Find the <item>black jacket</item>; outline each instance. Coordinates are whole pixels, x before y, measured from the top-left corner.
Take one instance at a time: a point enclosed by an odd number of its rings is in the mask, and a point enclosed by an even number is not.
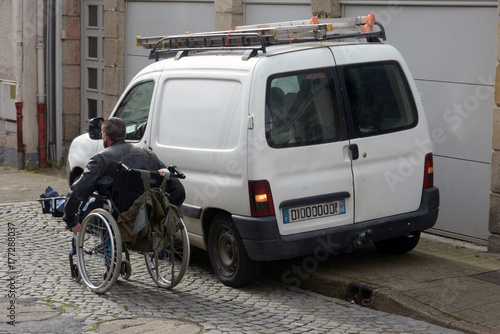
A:
[[[114,171],[117,163],[121,162],[129,168],[151,170],[149,171],[158,170],[166,167],[151,150],[135,146],[123,140],[118,140],[110,146],[102,151],[94,155],[89,161],[81,177],[71,185],[67,195],[66,200],[63,219],[66,223],[69,230],[78,224],[78,219],[77,212],[81,202],[86,201],[95,190],[101,193],[105,193],[112,185]],[[174,198],[170,198],[171,202],[176,205],[180,206],[185,198],[184,189],[177,179],[171,179],[167,187],[167,192],[183,192],[181,193],[172,194]]]

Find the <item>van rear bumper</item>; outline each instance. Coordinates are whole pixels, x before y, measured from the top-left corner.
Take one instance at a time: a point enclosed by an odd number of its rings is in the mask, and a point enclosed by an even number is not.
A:
[[[275,217],[258,218],[234,215],[232,217],[241,236],[249,256],[253,261],[265,261],[285,259],[314,254],[325,251],[331,254],[346,250],[352,250],[358,247],[360,243],[364,246],[368,243],[402,236],[412,232],[425,230],[434,226],[437,219],[439,208],[439,190],[435,187],[423,190],[421,205],[419,209],[413,212],[344,226],[285,236],[280,235]]]

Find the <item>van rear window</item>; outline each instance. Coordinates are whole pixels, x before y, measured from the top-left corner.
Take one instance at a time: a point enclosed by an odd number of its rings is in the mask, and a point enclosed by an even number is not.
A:
[[[405,76],[397,62],[376,62],[350,65],[343,68],[343,72],[346,88],[346,93],[348,101],[348,107],[354,123],[354,129],[359,137],[364,137],[403,130],[416,126],[418,119],[414,99]]]
[[[269,146],[276,148],[292,147],[325,143],[339,140],[341,136],[339,111],[335,92],[334,81],[328,69],[279,74],[268,78],[266,101],[266,136]]]

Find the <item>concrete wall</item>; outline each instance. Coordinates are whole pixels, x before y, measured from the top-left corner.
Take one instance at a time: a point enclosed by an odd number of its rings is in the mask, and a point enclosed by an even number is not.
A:
[[[0,31],[5,42],[10,47],[2,47],[0,54],[0,80],[11,80],[17,84],[17,88],[12,93],[17,101],[23,103],[22,111],[24,155],[24,159],[20,159],[18,165],[17,152],[17,130],[11,122],[11,117],[7,120],[0,120],[1,141],[0,146],[0,164],[21,167],[25,165],[38,165],[38,159],[37,80],[36,41],[36,22],[37,8],[32,1],[20,0],[0,2],[0,12],[2,16],[0,24]],[[18,22],[22,22],[22,55],[18,56],[18,47],[16,43],[16,31]]]
[[[2,13],[2,18],[0,21],[0,33],[3,38],[3,43],[2,52],[0,52],[0,80],[10,80],[14,82],[16,73],[15,70],[15,52],[16,48],[15,39],[15,23],[13,19],[14,7],[14,3],[11,1],[0,1],[0,13]]]
[[[15,50],[16,50],[13,14],[14,7],[12,1],[0,1],[0,11],[3,15],[0,21],[0,35],[4,37],[3,41],[5,46],[0,53],[0,89],[4,89],[7,82],[13,82],[15,88],[16,73],[15,68]],[[17,140],[15,118],[15,106],[13,101],[9,101],[11,96],[4,96],[5,90],[0,93],[0,128],[0,165],[15,166],[17,162]],[[14,111],[14,117],[11,116]]]
[[[22,14],[23,20],[23,70],[21,79],[22,89],[23,115],[23,136],[25,148],[25,164],[29,166],[34,165],[38,165],[38,122],[37,115],[38,111],[37,106],[37,68],[36,45],[36,8],[31,1],[24,1]],[[19,90],[17,99],[19,101]]]
[[[495,70],[495,87],[494,98],[496,106],[493,110],[492,131],[492,145],[491,168],[491,183],[490,206],[489,230],[491,234],[488,241],[488,248],[490,252],[500,253],[500,62],[500,21],[498,22],[496,33],[496,56],[497,62]]]
[[[38,136],[36,84],[36,21],[36,6],[24,0],[0,2],[0,12],[2,16],[0,23],[0,32],[7,47],[3,47],[0,53],[0,80],[19,85],[22,89],[15,89],[7,94],[2,94],[7,101],[1,108],[9,108],[9,110],[2,110],[0,121],[0,165],[18,166],[17,151],[17,130],[12,115],[13,109],[11,96],[17,101],[23,102],[23,119],[24,159],[28,165],[36,165],[38,161]],[[23,51],[21,60],[17,55],[16,32],[17,17],[21,17],[22,23],[22,30],[24,41],[22,45]],[[24,67],[18,84],[17,82],[19,66]],[[21,3],[22,11],[18,13],[18,8]],[[5,82],[1,82],[3,90]]]

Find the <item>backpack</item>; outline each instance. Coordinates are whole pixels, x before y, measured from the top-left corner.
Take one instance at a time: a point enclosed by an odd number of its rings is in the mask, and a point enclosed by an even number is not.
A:
[[[112,197],[118,212],[117,222],[123,243],[130,249],[135,251],[159,253],[169,242],[173,243],[176,232],[180,226],[181,215],[178,207],[170,203],[165,192],[167,181],[170,175],[168,171],[152,171],[124,168],[117,168],[117,174],[113,183]],[[142,193],[124,213],[119,211],[132,200],[131,196],[138,194]]]

